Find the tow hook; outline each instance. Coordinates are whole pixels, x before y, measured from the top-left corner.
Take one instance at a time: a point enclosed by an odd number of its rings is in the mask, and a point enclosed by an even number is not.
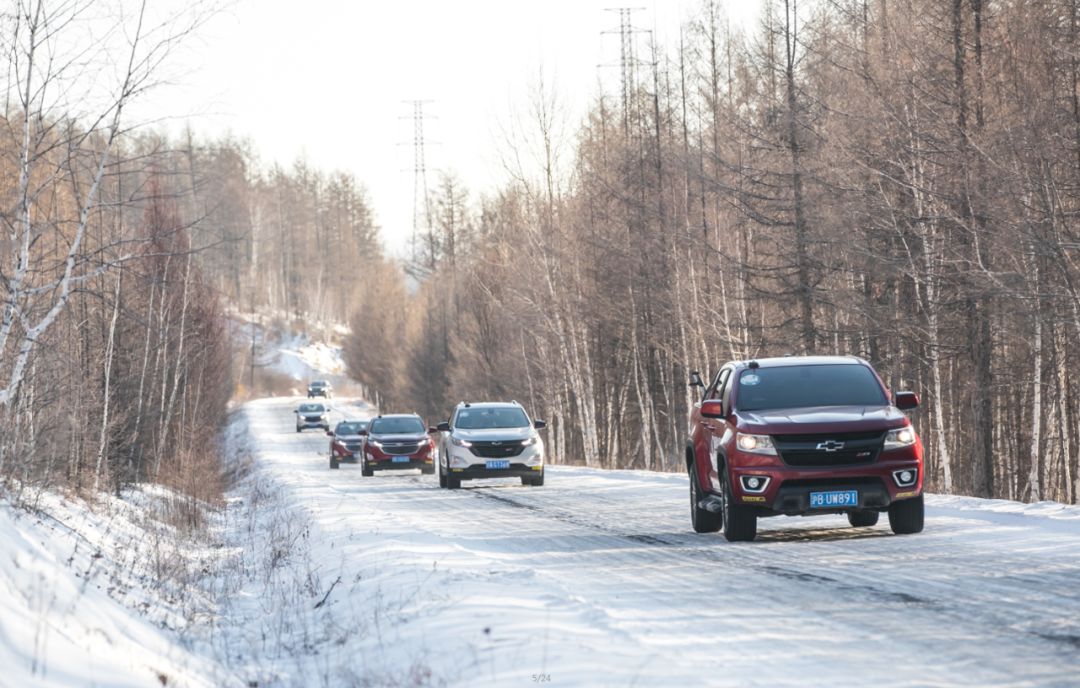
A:
[[[720,513],[723,508],[723,502],[719,497],[711,495],[698,501],[698,507],[708,511],[711,513]]]

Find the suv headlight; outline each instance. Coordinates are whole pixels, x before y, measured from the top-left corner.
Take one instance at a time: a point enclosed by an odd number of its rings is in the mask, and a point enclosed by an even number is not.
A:
[[[451,443],[456,446],[461,447],[471,447],[473,442],[459,438],[455,437],[451,437]]]
[[[888,450],[901,448],[913,445],[917,438],[915,431],[910,425],[899,429],[891,430],[886,434],[884,445],[884,450]]]
[[[526,439],[521,442],[522,446],[529,446],[534,445],[538,443],[538,439],[535,435]]]
[[[766,435],[758,435],[738,433],[736,439],[736,444],[739,450],[744,452],[768,455],[777,455],[776,450],[770,437]]]

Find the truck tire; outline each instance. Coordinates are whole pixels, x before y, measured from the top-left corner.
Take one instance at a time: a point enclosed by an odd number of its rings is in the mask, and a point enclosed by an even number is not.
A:
[[[691,522],[693,529],[696,533],[714,533],[720,530],[723,524],[723,514],[711,512],[698,506],[699,502],[707,496],[700,489],[693,460],[688,467],[691,517]]]
[[[870,510],[857,510],[853,511],[849,511],[847,515],[850,525],[854,527],[870,527],[876,525],[879,519],[879,512]]]
[[[923,494],[918,497],[900,500],[892,503],[888,509],[890,527],[895,534],[912,534],[921,532],[924,527],[924,517],[925,511]]]
[[[539,475],[533,476],[523,476],[521,479],[522,485],[529,486],[544,486],[544,471],[542,470]]]
[[[723,535],[729,542],[744,542],[753,541],[756,536],[757,515],[749,508],[735,503],[726,466],[722,468],[723,478]]]

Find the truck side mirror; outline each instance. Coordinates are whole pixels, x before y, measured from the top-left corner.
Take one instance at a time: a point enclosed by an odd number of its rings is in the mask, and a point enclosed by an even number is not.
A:
[[[894,405],[901,410],[909,410],[917,408],[920,402],[918,395],[913,392],[905,392],[896,392]]]
[[[702,403],[700,411],[702,416],[706,418],[725,418],[722,400],[707,400]]]

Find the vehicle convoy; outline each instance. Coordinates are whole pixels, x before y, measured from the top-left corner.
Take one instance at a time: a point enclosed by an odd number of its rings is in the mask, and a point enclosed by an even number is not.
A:
[[[920,533],[924,523],[922,442],[903,411],[918,407],[918,396],[911,392],[891,393],[867,361],[853,357],[818,356],[777,358],[725,363],[708,386],[693,372],[690,385],[704,388],[701,400],[692,408],[686,460],[689,475],[691,520],[696,533],[723,531],[728,541],[754,540],[759,516],[846,513],[852,527],[874,526],[885,511],[894,534]]]
[[[332,387],[328,381],[324,380],[316,380],[309,383],[307,391],[308,398],[313,398],[319,396],[328,399],[332,397]]]
[[[348,420],[337,423],[333,431],[327,431],[327,435],[331,437],[329,451],[330,469],[338,469],[341,462],[357,463],[362,455],[364,437],[361,433],[369,427],[369,420]]]
[[[328,414],[331,409],[327,406],[321,403],[303,403],[293,412],[296,416],[296,432],[300,433],[303,429],[314,427],[329,431],[329,425]]]
[[[510,477],[519,477],[523,485],[540,486],[544,485],[544,445],[537,431],[547,426],[543,420],[531,421],[521,405],[516,402],[502,403],[461,403],[456,406],[450,420],[439,424],[436,429],[441,432],[439,448],[439,481],[441,488],[459,488],[462,480]]]
[[[426,427],[421,418],[415,414],[395,414],[391,415],[381,415],[371,420],[367,428],[358,432],[364,438],[361,475],[369,477],[377,470],[419,469],[426,474],[434,473],[435,444],[430,435],[433,430]]]

